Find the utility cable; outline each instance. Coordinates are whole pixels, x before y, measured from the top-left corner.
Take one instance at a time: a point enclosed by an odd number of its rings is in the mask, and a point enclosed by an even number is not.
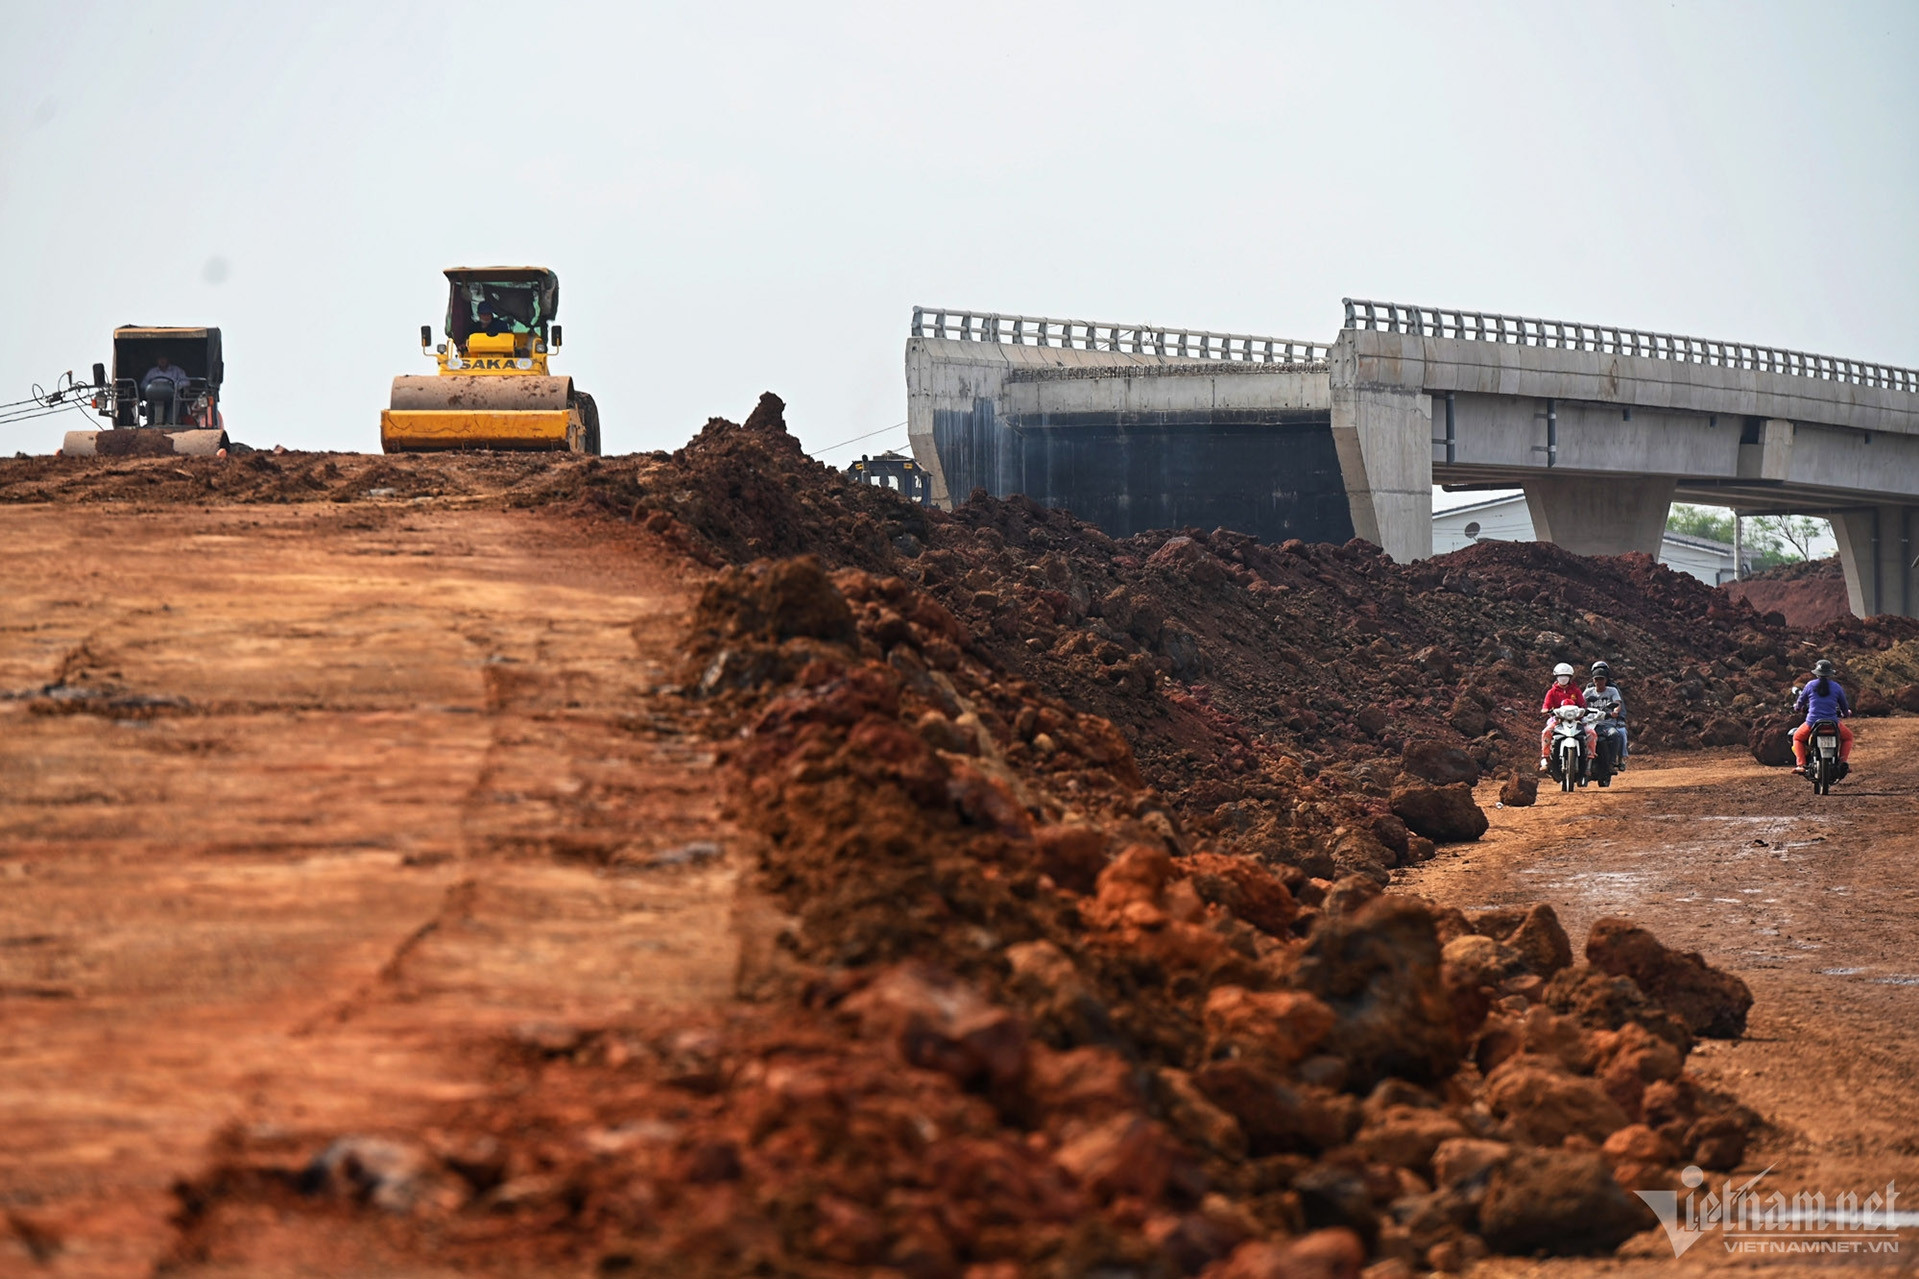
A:
[[[817,451],[812,455],[817,458],[847,446],[899,428],[908,425],[907,421],[902,421],[841,442]]]

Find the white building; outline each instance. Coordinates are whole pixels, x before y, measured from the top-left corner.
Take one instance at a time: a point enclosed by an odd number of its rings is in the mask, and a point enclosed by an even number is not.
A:
[[[1469,546],[1480,541],[1534,541],[1534,530],[1524,494],[1510,494],[1434,512],[1432,517],[1434,554],[1441,554]],[[1734,579],[1733,546],[1729,543],[1669,531],[1664,535],[1659,561],[1714,586]]]

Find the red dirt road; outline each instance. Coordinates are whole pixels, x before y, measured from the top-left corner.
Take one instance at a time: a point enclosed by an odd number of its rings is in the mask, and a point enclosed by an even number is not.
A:
[[[1493,821],[1489,834],[1406,873],[1403,886],[1468,910],[1542,900],[1552,902],[1576,944],[1602,915],[1632,916],[1674,948],[1699,950],[1708,962],[1740,974],[1755,994],[1746,1039],[1702,1042],[1688,1068],[1739,1096],[1774,1125],[1748,1152],[1736,1182],[1771,1166],[1764,1187],[1870,1191],[1896,1180],[1904,1209],[1919,1208],[1919,864],[1919,719],[1853,720],[1858,736],[1854,774],[1823,800],[1786,769],[1764,769],[1736,748],[1639,760],[1609,791],[1542,792],[1534,808],[1494,809],[1498,786],[1482,787],[1478,797]],[[1661,1237],[1649,1234],[1627,1246],[1638,1260],[1534,1263],[1494,1258],[1487,1273],[1673,1273],[1675,1262]],[[1780,1260],[1731,1259],[1715,1239],[1687,1253],[1684,1267],[1753,1263],[1776,1275]],[[1919,1231],[1907,1230],[1899,1256],[1858,1256],[1842,1260],[1909,1271],[1919,1264]]]
[[[172,1180],[195,1170],[224,1126],[349,1131],[471,1093],[488,1058],[472,1049],[482,1036],[541,1022],[728,999],[735,979],[734,879],[709,756],[643,707],[671,663],[689,583],[639,546],[593,547],[581,522],[531,513],[392,504],[279,508],[0,508],[0,876],[0,1221],[0,1274],[144,1275],[168,1241]]]

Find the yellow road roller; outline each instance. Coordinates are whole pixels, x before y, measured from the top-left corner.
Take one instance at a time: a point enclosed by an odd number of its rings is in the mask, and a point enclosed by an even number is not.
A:
[[[381,414],[382,447],[386,453],[462,450],[561,451],[601,454],[599,415],[591,397],[575,388],[570,377],[549,375],[549,352],[561,345],[562,329],[557,322],[558,280],[555,271],[539,267],[456,267],[445,270],[450,290],[443,342],[434,344],[431,325],[420,328],[422,351],[437,358],[437,376],[398,376],[393,381],[389,408]]]

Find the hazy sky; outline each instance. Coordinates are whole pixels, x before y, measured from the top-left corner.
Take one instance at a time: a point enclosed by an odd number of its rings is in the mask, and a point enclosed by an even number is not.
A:
[[[216,323],[225,330],[228,428],[251,444],[372,450],[393,375],[425,372],[417,326],[442,319],[445,265],[531,261],[560,271],[566,341],[554,364],[601,401],[608,452],[675,446],[711,414],[740,418],[763,388],[781,393],[800,437],[815,451],[904,419],[902,349],[914,303],[1330,339],[1347,295],[1633,325],[1919,366],[1919,3],[1891,3],[976,5],[331,3],[327,5],[0,3],[11,56],[0,84],[0,251],[12,304],[0,311],[0,401],[106,357],[116,323]],[[0,428],[0,450],[51,451],[71,419]],[[905,441],[903,427],[826,456],[836,462]]]

